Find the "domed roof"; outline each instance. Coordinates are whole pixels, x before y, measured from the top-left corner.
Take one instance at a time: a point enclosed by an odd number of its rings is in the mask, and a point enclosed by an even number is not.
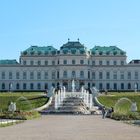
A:
[[[5,60],[0,60],[0,65],[9,65],[7,64],[11,65],[15,65],[18,64],[17,60],[15,59],[11,60],[7,59]]]
[[[82,44],[78,41],[80,40],[76,41],[69,41],[65,44],[64,44],[60,47],[60,51],[61,49],[65,55],[66,54],[69,52],[72,54],[76,54],[78,52],[81,54],[85,54],[86,52],[86,47]]]
[[[101,47],[103,46],[96,46],[94,47],[89,51],[91,51],[91,55],[92,53],[93,55],[97,53],[97,51],[99,55],[105,54],[106,55],[112,54],[115,55],[125,55],[126,53],[126,52],[122,50],[115,46],[107,46],[109,47],[105,46]]]
[[[78,41],[69,41],[65,44],[63,44],[63,46],[59,49],[85,49],[84,45],[83,45]]]
[[[41,54],[46,55],[50,53],[55,54],[56,54],[57,51],[58,50],[51,46],[45,46],[41,47],[37,46],[32,46],[30,47],[24,51],[23,50],[22,55],[32,55],[36,54],[39,55],[43,55]]]

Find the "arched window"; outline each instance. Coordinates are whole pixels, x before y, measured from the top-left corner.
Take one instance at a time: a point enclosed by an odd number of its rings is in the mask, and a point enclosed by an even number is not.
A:
[[[75,60],[72,60],[72,64],[75,65],[76,64]]]
[[[16,85],[16,89],[19,90],[20,88],[20,86],[18,82]]]
[[[72,71],[72,78],[75,78],[76,76],[76,72],[74,71]]]
[[[103,84],[101,83],[99,83],[99,89],[102,90],[103,88]]]
[[[117,90],[117,83],[114,83],[114,90]]]
[[[106,89],[109,90],[110,88],[110,83],[106,83]]]
[[[5,83],[2,83],[2,88],[4,91],[5,87]]]
[[[67,71],[64,71],[63,73],[63,77],[66,78],[67,78]]]
[[[121,88],[123,91],[124,87],[124,83],[121,83]]]
[[[131,89],[131,83],[128,83],[128,89]]]
[[[96,77],[95,72],[92,72],[92,79],[96,79]]]
[[[48,89],[48,83],[45,83],[44,88],[44,89]]]
[[[32,82],[30,85],[30,89],[33,90],[34,88],[34,84]]]
[[[55,71],[53,71],[52,74],[52,79],[55,79]]]
[[[103,79],[103,73],[101,72],[99,72],[99,79]]]
[[[80,71],[80,78],[84,78],[84,71]]]
[[[88,71],[88,79],[90,79],[90,71]]]
[[[23,89],[25,90],[27,87],[26,83],[23,83]]]
[[[37,85],[37,89],[40,90],[41,88],[41,84],[39,82]]]

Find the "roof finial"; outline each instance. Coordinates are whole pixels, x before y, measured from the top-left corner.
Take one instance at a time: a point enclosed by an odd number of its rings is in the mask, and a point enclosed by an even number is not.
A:
[[[70,41],[69,37],[68,39],[68,43]]]
[[[78,41],[79,43],[79,38],[77,39]]]

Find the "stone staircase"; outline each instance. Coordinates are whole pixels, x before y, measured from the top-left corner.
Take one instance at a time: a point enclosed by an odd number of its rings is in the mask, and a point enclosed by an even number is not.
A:
[[[68,97],[64,99],[62,103],[61,103],[57,109],[55,109],[55,101],[54,97],[50,106],[44,110],[41,111],[41,114],[91,114],[91,112],[90,112],[88,107],[84,104],[83,99],[78,97]]]

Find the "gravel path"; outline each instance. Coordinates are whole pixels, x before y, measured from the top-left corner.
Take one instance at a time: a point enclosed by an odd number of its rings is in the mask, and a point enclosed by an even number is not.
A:
[[[101,116],[89,115],[90,116],[82,115],[77,116],[75,115],[46,115],[38,119],[26,121],[23,123],[3,128],[0,128],[0,140],[140,140],[140,127],[130,125],[120,122],[109,119],[102,119]]]

